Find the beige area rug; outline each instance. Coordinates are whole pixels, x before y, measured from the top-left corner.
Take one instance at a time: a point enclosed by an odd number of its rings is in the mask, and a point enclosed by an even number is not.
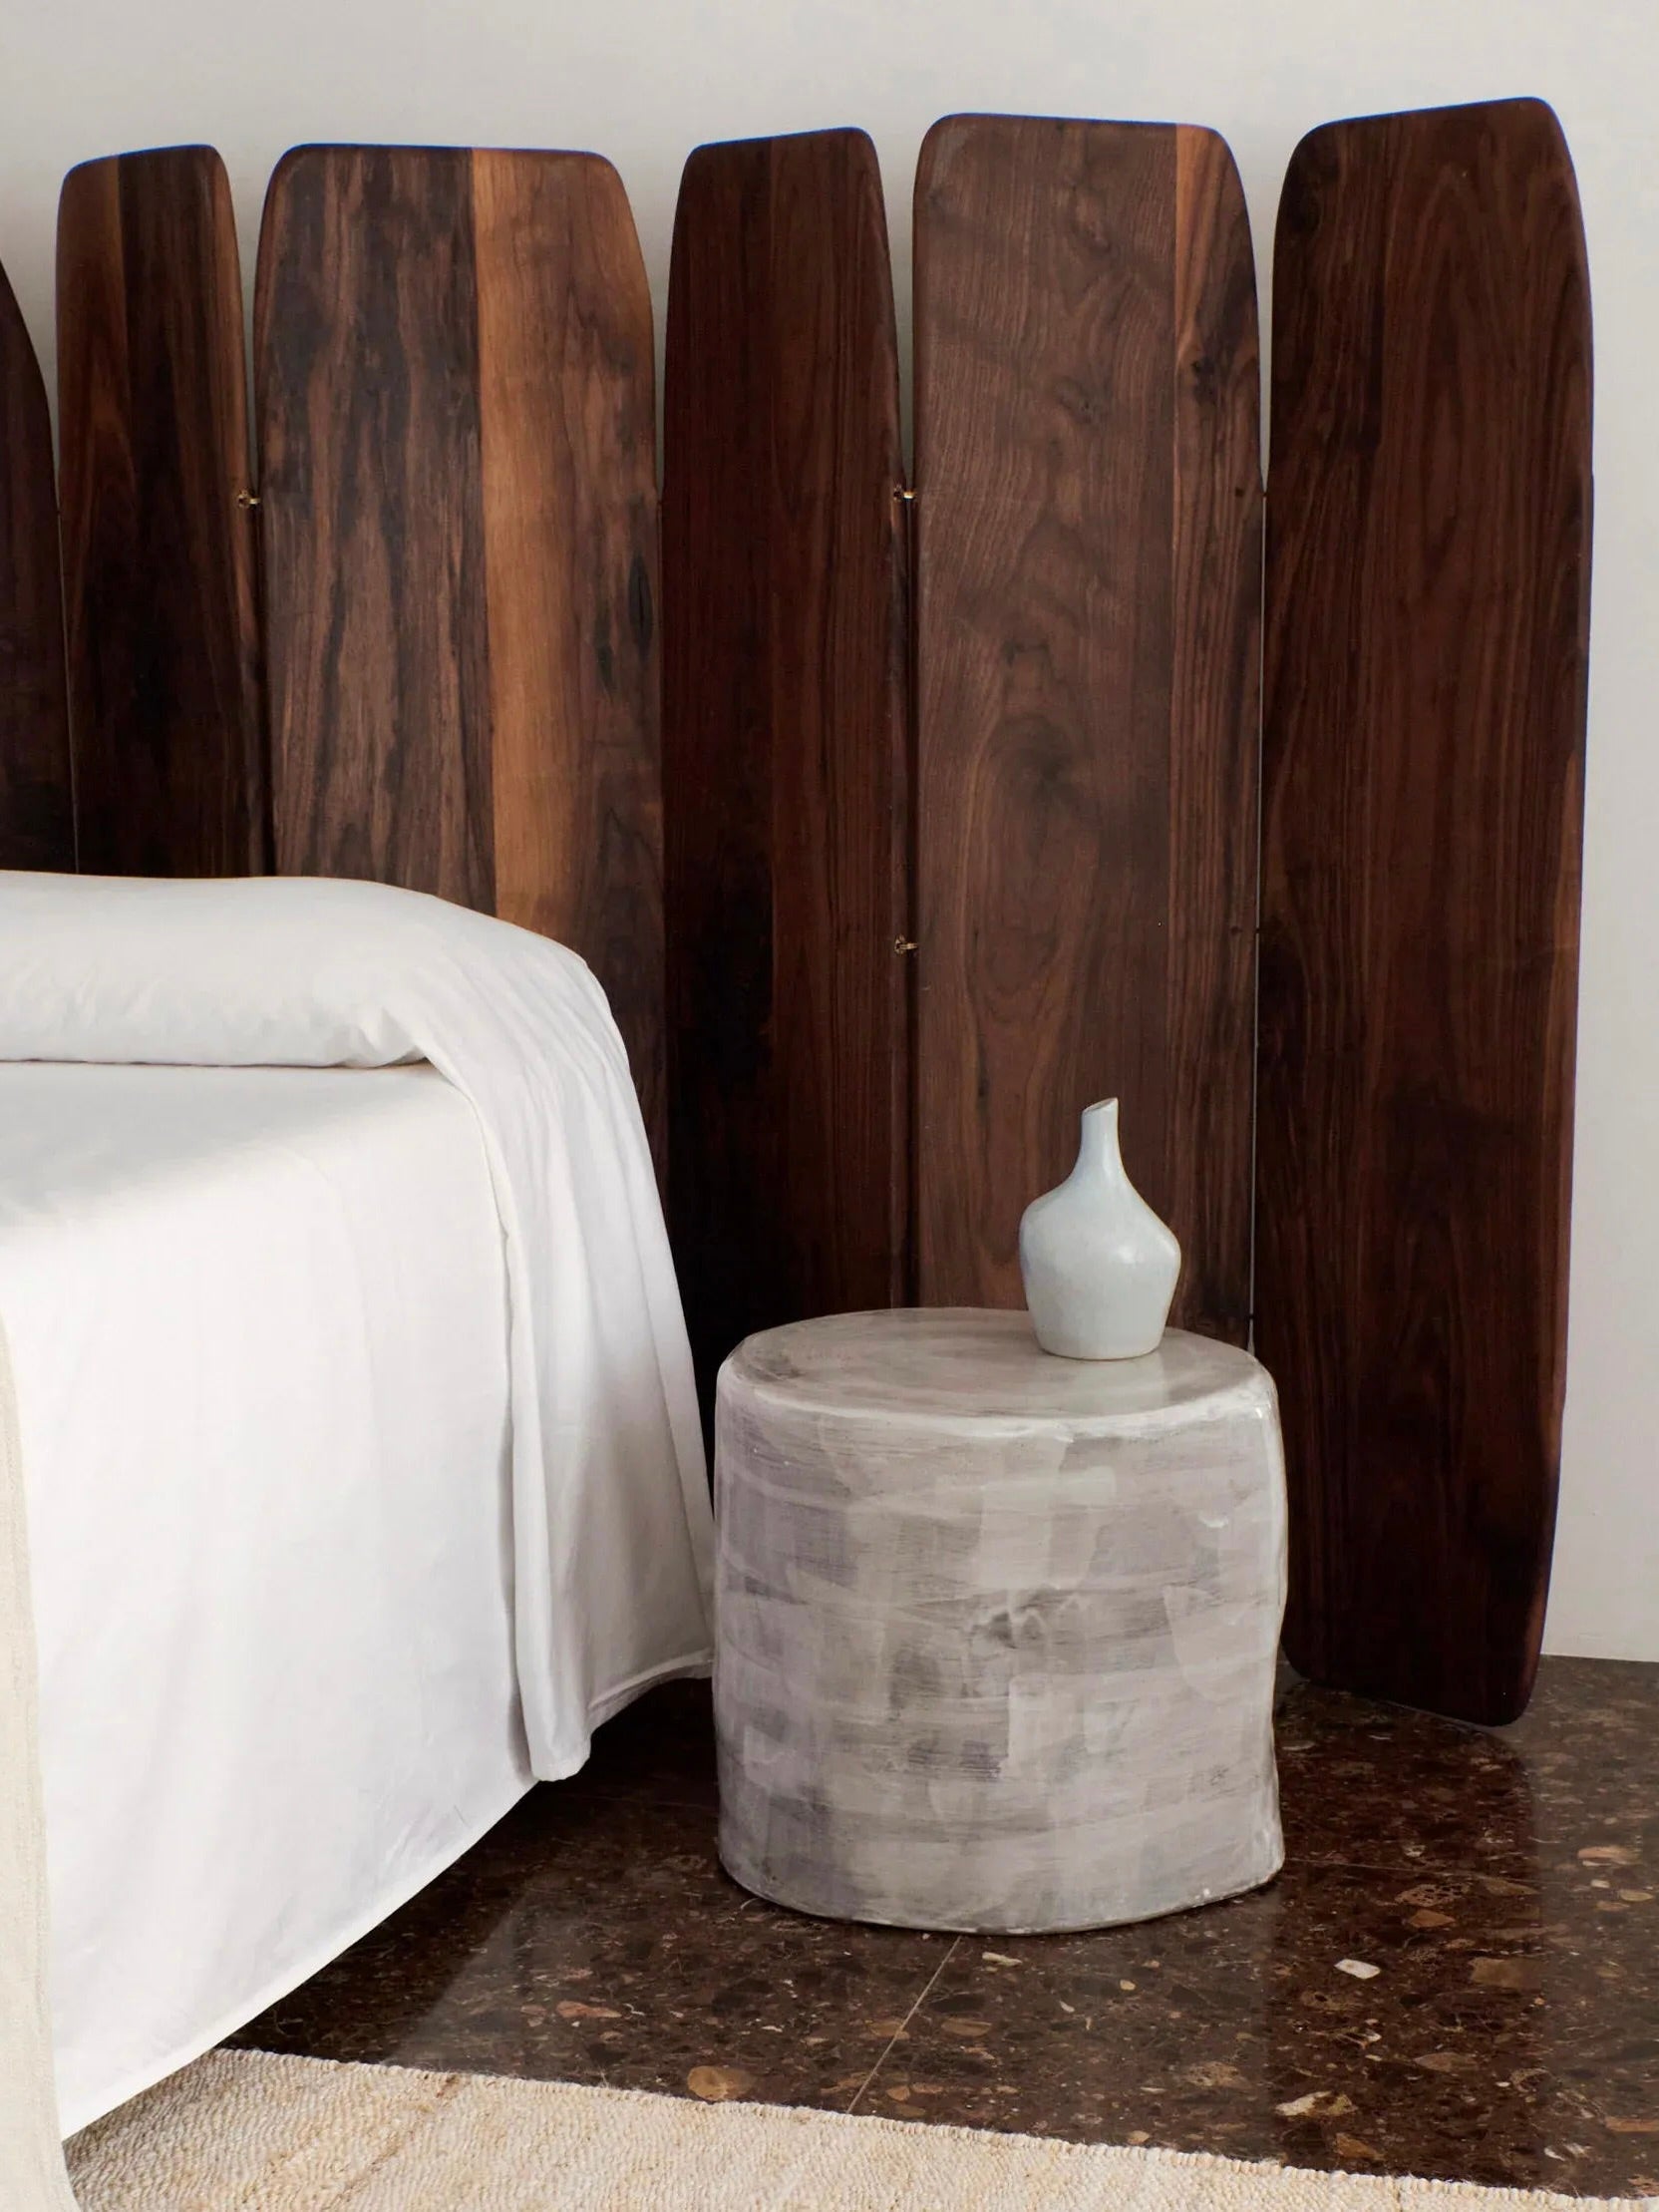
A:
[[[83,2132],[69,2148],[81,2212],[953,2212],[966,2206],[1004,2212],[1581,2212],[1599,2200],[1465,2185],[1318,2173],[1166,2151],[1073,2145],[1029,2137],[753,2104],[707,2104],[649,2093],[219,2050]]]

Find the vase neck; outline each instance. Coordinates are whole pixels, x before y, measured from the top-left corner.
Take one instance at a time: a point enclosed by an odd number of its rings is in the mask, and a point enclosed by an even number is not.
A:
[[[1079,1172],[1112,1181],[1123,1180],[1124,1174],[1119,1138],[1119,1111],[1117,1099],[1111,1099],[1094,1104],[1085,1109],[1081,1118],[1081,1139],[1077,1167]]]

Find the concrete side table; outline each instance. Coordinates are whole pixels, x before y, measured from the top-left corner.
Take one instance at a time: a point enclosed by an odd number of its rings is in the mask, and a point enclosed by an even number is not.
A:
[[[721,1370],[717,1420],[717,1714],[723,1864],[766,1899],[813,1914],[946,1930],[1038,1932],[1139,1920],[1246,1890],[1269,1879],[1283,1860],[1270,1711],[1285,1585],[1285,1502],[1275,1394],[1267,1372],[1242,1351],[1174,1330],[1146,1359],[1081,1363],[1042,1353],[1023,1312],[941,1308],[832,1316],[751,1336]]]

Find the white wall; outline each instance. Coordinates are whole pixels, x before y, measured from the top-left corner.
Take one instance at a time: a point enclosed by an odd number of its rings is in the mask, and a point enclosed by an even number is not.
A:
[[[903,317],[908,293],[909,188],[918,139],[938,113],[974,109],[1206,122],[1229,137],[1250,198],[1264,282],[1278,185],[1294,141],[1313,124],[1350,113],[1526,92],[1553,102],[1574,152],[1588,231],[1596,324],[1597,504],[1568,1397],[1560,1527],[1547,1641],[1552,1650],[1659,1659],[1659,426],[1652,407],[1659,350],[1659,9],[1654,0],[0,0],[0,251],[44,355],[50,356],[53,213],[62,171],[79,159],[129,148],[205,138],[222,150],[238,196],[247,269],[267,171],[288,144],[318,138],[596,148],[613,158],[629,185],[661,311],[676,180],[686,151],[704,139],[859,122],[876,138],[887,182]]]

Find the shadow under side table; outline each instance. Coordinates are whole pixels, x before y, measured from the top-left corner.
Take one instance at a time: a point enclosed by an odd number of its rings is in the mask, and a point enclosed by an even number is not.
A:
[[[1024,1312],[930,1308],[828,1316],[751,1336],[722,1367],[717,1406],[717,1718],[723,1864],[761,1897],[813,1914],[942,1930],[1037,1932],[1139,1920],[1244,1891],[1270,1878],[1283,1860],[1270,1714],[1285,1586],[1285,1495],[1275,1393],[1267,1372],[1244,1351],[1176,1330],[1140,1360],[1072,1361],[1042,1352]]]

